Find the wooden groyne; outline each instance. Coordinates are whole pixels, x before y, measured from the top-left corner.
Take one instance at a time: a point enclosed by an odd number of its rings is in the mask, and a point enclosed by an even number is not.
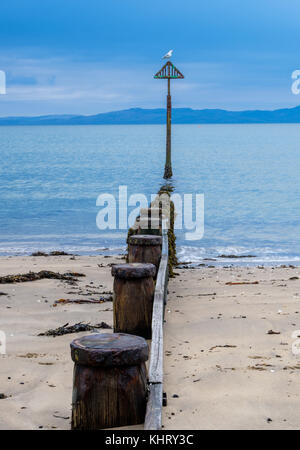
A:
[[[170,236],[174,233],[172,220],[162,213],[163,209],[159,204],[160,216],[154,228],[149,227],[148,235],[145,235],[144,221],[137,218],[135,230],[128,237],[128,256],[126,264],[119,264],[112,267],[112,274],[115,278],[113,306],[114,314],[114,332],[111,337],[100,334],[88,336],[71,344],[74,374],[72,409],[72,429],[99,429],[144,423],[144,430],[160,430],[162,426],[163,384],[163,328],[165,307],[167,300],[167,289],[171,263],[169,251]],[[138,348],[148,347],[145,339],[151,338],[150,359],[147,378],[144,363],[149,356]],[[137,384],[132,385],[125,382],[128,371],[139,375]],[[116,344],[128,340],[130,335],[133,339],[117,351],[117,355],[123,354],[121,359],[114,357]],[[109,402],[112,377],[114,373],[114,402]],[[135,406],[136,412],[131,415],[126,411]],[[149,210],[157,208],[151,204]],[[126,376],[122,378],[123,371]],[[138,359],[136,354],[138,349]]]
[[[148,376],[148,396],[144,430],[160,430],[162,425],[163,382],[163,326],[165,305],[167,301],[168,271],[168,234],[167,229],[163,226],[162,235],[162,255],[157,276],[153,307],[152,324],[152,338],[149,369]]]

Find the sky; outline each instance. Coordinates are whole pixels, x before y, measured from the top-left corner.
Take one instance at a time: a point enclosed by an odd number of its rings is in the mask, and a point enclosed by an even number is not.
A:
[[[0,7],[0,69],[6,73],[6,95],[0,95],[0,116],[60,114],[93,114],[136,107],[147,108],[165,108],[166,81],[154,80],[153,76],[163,64],[161,57],[170,49],[174,49],[172,61],[185,76],[184,80],[172,81],[172,97],[173,107],[190,107],[195,109],[218,108],[233,110],[256,109],[272,109],[297,106],[300,102],[300,95],[294,95],[291,90],[293,70],[300,70],[300,0],[212,0],[208,2],[196,0],[29,0],[2,0]]]

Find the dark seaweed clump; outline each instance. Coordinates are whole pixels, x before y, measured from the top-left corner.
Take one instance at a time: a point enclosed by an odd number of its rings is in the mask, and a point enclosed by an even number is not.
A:
[[[67,323],[64,325],[55,329],[51,329],[43,333],[38,334],[38,336],[54,336],[52,337],[61,336],[67,334],[76,333],[86,331],[93,331],[96,329],[111,329],[112,327],[106,323],[104,322],[98,323],[100,324],[91,325],[88,323],[84,323],[80,322],[71,326]]]
[[[71,272],[63,274],[45,270],[38,272],[29,272],[25,274],[9,275],[4,276],[0,277],[0,284],[7,284],[25,282],[34,281],[44,279],[56,279],[68,281],[78,281],[78,277],[84,277],[85,274],[75,272]]]

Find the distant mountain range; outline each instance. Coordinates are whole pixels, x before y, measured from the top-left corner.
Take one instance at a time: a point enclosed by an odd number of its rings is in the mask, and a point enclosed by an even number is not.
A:
[[[53,115],[30,117],[0,117],[0,125],[97,125],[120,124],[128,125],[131,124],[164,124],[166,120],[166,109],[149,109],[133,108],[130,109],[86,116],[80,115]],[[273,110],[271,111],[263,110],[230,111],[219,109],[207,109],[197,110],[189,108],[174,108],[172,111],[172,124],[238,124],[261,123],[300,123],[300,106],[296,106],[298,107]]]

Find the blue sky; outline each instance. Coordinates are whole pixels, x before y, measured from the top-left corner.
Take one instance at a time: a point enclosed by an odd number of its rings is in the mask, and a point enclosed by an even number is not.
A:
[[[300,97],[291,93],[291,73],[300,67],[300,0],[211,0],[206,2],[198,0],[62,0],[2,0],[0,10],[0,69],[7,73],[7,95],[0,95],[0,115],[31,115],[60,113],[88,114],[135,107],[153,108],[165,106],[165,83],[151,78],[162,64],[161,56],[170,49],[175,49],[172,61],[185,74],[185,79],[173,82],[173,107],[244,109],[270,109],[295,106],[300,103]]]

